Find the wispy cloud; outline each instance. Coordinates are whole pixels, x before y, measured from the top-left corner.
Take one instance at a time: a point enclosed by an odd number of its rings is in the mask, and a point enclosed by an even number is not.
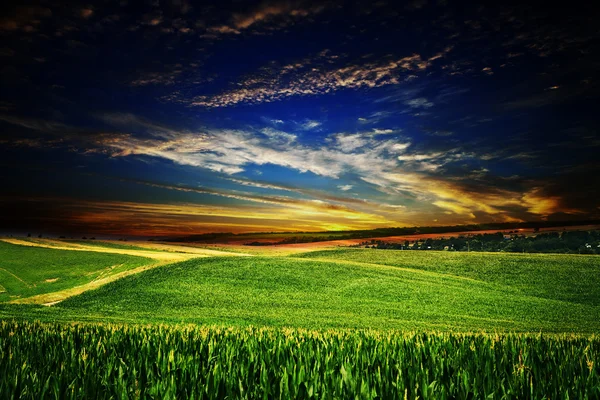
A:
[[[374,128],[373,130],[373,134],[378,135],[385,135],[390,134],[397,133],[401,132],[401,130],[391,129],[382,129]]]
[[[150,72],[144,73],[139,77],[131,82],[132,86],[162,85],[172,85],[176,83],[182,72],[181,65],[178,65],[168,72],[164,73],[156,72]]]
[[[303,122],[299,124],[299,127],[304,130],[315,130],[313,129],[318,128],[322,125],[321,122],[314,120],[310,120],[308,119]]]
[[[270,139],[282,145],[289,144],[297,140],[297,135],[289,133],[279,130],[268,127],[263,129],[259,131]]]
[[[452,49],[447,48],[434,57],[424,58],[418,54],[414,54],[404,57],[384,59],[360,64],[348,62],[344,66],[332,68],[331,63],[339,61],[337,56],[331,55],[329,51],[324,51],[314,58],[276,68],[266,69],[256,76],[248,79],[237,84],[235,89],[214,95],[203,95],[195,98],[188,104],[210,108],[231,106],[240,103],[260,103],[276,101],[289,97],[325,94],[342,89],[350,89],[371,88],[399,84],[416,72],[424,71],[431,66],[434,61],[442,57]],[[430,103],[423,103],[421,107],[426,107]],[[180,101],[188,102],[187,98]]]
[[[487,215],[501,220],[505,218],[522,219],[531,215],[540,217],[561,212],[577,213],[577,208],[565,206],[561,195],[530,188],[537,187],[535,182],[526,182],[521,179],[500,181],[485,168],[473,167],[448,175],[453,170],[448,167],[485,160],[485,156],[466,151],[459,146],[443,150],[426,150],[420,145],[413,145],[410,139],[397,134],[383,133],[384,129],[352,133],[332,133],[319,145],[305,143],[294,134],[270,127],[241,130],[219,129],[181,130],[157,124],[130,114],[107,114],[99,117],[122,133],[108,133],[85,136],[79,139],[87,152],[100,152],[115,158],[132,156],[157,158],[220,173],[230,177],[230,181],[243,186],[293,193],[301,198],[277,194],[259,194],[250,192],[142,182],[136,183],[159,188],[225,197],[245,202],[302,208],[303,212],[318,213],[331,212],[343,218],[356,218],[391,221],[397,220],[397,211],[410,212],[446,212],[465,221],[479,215]],[[291,169],[300,173],[309,173],[339,182],[334,184],[341,191],[346,192],[356,187],[343,179],[350,176],[379,191],[383,197],[375,201],[334,195],[310,189],[250,180],[241,176],[242,172],[267,164]],[[52,122],[4,117],[4,121],[34,130],[55,131],[62,126]],[[398,202],[404,198],[408,202]]]
[[[425,109],[430,108],[434,106],[434,103],[430,101],[423,97],[419,97],[419,98],[410,99],[406,101],[405,100],[405,104],[412,108],[413,108],[420,109],[418,108]]]
[[[200,187],[167,184],[155,182],[129,179],[119,179],[127,182],[156,188],[224,197],[252,203],[267,204],[281,206],[296,209],[305,213],[320,214],[329,214],[341,218],[360,219],[374,221],[384,219],[381,216],[353,208],[343,203],[349,202],[361,205],[367,205],[369,202],[345,201],[347,199],[330,197],[323,199],[308,199],[277,195],[261,195],[247,192]],[[262,187],[272,189],[277,188],[277,185],[262,185]],[[302,193],[309,193],[309,191],[304,192],[297,190]]]
[[[225,24],[211,26],[207,28],[207,31],[213,34],[239,34],[243,31],[273,20],[289,18],[294,19],[306,17],[320,13],[330,6],[330,3],[325,1],[311,3],[307,1],[295,0],[288,0],[286,1],[267,1],[262,3],[246,12],[239,12],[232,15],[229,22]]]
[[[329,192],[307,188],[268,182],[252,180],[243,178],[228,178],[228,180],[244,186],[253,187],[277,191],[284,191],[296,193],[309,198],[323,202],[332,202],[344,204],[359,208],[373,211],[381,207],[379,203],[360,198],[333,195]],[[354,185],[339,185],[340,190],[345,191],[352,189]]]
[[[66,128],[70,130],[72,128],[67,125],[61,122],[44,120],[40,119],[32,118],[26,118],[8,115],[0,115],[0,120],[10,124],[37,131],[46,133],[53,132],[60,132],[65,130]]]
[[[364,117],[362,117],[358,118],[358,122],[361,124],[377,124],[393,116],[395,114],[390,111],[378,111],[370,114]]]
[[[185,165],[191,165],[229,174],[234,174],[244,171],[246,166],[254,164],[259,165],[271,164],[286,167],[302,172],[311,172],[318,175],[334,178],[338,178],[347,171],[369,171],[374,163],[391,168],[397,164],[391,155],[403,149],[403,143],[395,139],[379,140],[358,135],[336,135],[332,137],[332,147],[315,148],[296,141],[295,135],[269,128],[260,131],[226,130],[205,130],[200,132],[182,131],[174,134],[166,128],[158,127],[165,130],[161,137],[142,138],[124,135],[120,137],[115,137],[105,143],[106,148],[115,156],[140,155],[164,158]],[[157,135],[160,131],[151,127]]]

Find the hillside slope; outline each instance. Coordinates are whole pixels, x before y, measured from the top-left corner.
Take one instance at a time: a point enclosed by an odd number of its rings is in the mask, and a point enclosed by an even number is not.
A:
[[[515,258],[514,262],[525,265],[519,273],[518,285],[511,285],[509,279],[482,279],[477,273],[456,275],[414,267],[402,267],[377,264],[373,258],[367,263],[357,261],[325,260],[326,254],[319,254],[319,260],[280,257],[230,258],[208,258],[191,260],[131,276],[68,300],[56,307],[57,312],[132,322],[184,322],[227,325],[260,325],[320,328],[332,327],[424,329],[468,331],[489,330],[572,332],[597,332],[600,328],[600,307],[597,302],[598,292],[595,288],[585,301],[577,298],[582,286],[561,286],[547,258]],[[589,273],[593,265],[582,258],[582,263],[570,266]],[[412,263],[417,266],[436,261],[420,259],[422,253],[414,253]],[[462,266],[466,270],[480,268],[475,262]],[[552,296],[552,286],[547,282],[555,282],[556,293]],[[331,258],[340,258],[339,254],[331,253]]]

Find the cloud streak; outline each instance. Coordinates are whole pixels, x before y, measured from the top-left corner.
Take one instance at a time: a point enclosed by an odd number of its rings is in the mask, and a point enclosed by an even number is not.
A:
[[[477,155],[457,147],[449,150],[426,153],[411,149],[411,142],[402,137],[376,134],[372,131],[348,134],[337,133],[329,136],[324,147],[308,146],[298,141],[295,135],[279,131],[263,133],[237,130],[207,131],[200,134],[187,132],[178,134],[165,141],[155,139],[144,142],[110,143],[109,147],[120,150],[113,156],[123,156],[127,154],[140,154],[166,158],[181,164],[197,166],[232,175],[241,173],[250,165],[261,165],[270,164],[288,168],[303,173],[310,173],[336,180],[349,174],[354,174],[384,193],[407,194],[422,202],[470,219],[475,217],[475,213],[482,213],[501,220],[512,219],[523,219],[516,216],[537,215],[543,217],[556,212],[577,212],[560,207],[558,198],[545,197],[518,187],[511,189],[499,189],[484,182],[489,178],[487,170],[476,170],[467,178],[450,179],[433,173],[451,164],[477,159]],[[277,189],[315,196],[314,191],[271,185],[268,189]],[[361,200],[352,203],[361,207],[383,210],[377,204]],[[316,196],[321,201],[349,201],[349,199]],[[474,190],[462,182],[474,180],[478,188]],[[412,207],[423,210],[427,208],[422,203]],[[344,192],[349,186],[340,185],[340,191]],[[260,186],[247,181],[241,184]]]
[[[266,1],[247,11],[234,13],[227,24],[216,25],[208,27],[207,31],[211,34],[225,35],[230,34],[239,34],[244,31],[273,20],[305,18],[309,16],[319,14],[330,6],[330,3],[324,1],[313,3],[298,0],[292,1]]]
[[[452,50],[447,48],[430,58],[425,58],[418,54],[363,63],[348,63],[344,66],[332,68],[331,64],[337,62],[338,56],[333,56],[326,49],[313,59],[306,59],[294,64],[290,64],[277,68],[269,68],[256,75],[237,84],[236,88],[219,94],[197,96],[187,104],[210,108],[233,106],[240,103],[249,104],[255,104],[276,101],[295,96],[323,95],[344,89],[358,89],[373,88],[399,84],[408,79],[412,79],[416,73],[426,71],[436,61]],[[428,108],[434,104],[426,101],[412,106],[416,106]]]

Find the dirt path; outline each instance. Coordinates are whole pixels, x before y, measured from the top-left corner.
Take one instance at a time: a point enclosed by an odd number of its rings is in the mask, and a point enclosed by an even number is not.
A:
[[[16,304],[39,304],[51,306],[68,298],[99,287],[127,276],[135,274],[164,265],[189,260],[195,258],[221,256],[252,256],[248,254],[238,253],[196,248],[192,248],[185,252],[175,252],[174,248],[184,246],[164,246],[172,248],[166,249],[156,249],[150,246],[148,250],[114,248],[72,243],[65,244],[60,241],[50,240],[39,240],[35,242],[11,238],[0,238],[5,242],[16,245],[73,251],[85,251],[118,254],[145,257],[155,261],[149,264],[111,275],[100,277],[86,284],[54,292],[11,301]]]
[[[152,243],[131,241],[133,242],[128,242],[137,247],[146,248],[150,250],[157,250],[165,252],[187,253],[194,254],[199,254],[209,256],[228,256],[232,255],[243,256],[250,256],[254,255],[244,251],[231,251],[212,249],[201,247],[187,246],[182,244],[174,243],[164,243],[156,242]],[[109,243],[120,243],[118,242],[106,241]]]
[[[15,304],[41,304],[47,306],[52,306],[68,298],[99,287],[127,276],[132,275],[163,265],[168,263],[160,262],[146,265],[94,280],[86,284],[54,292],[37,295],[21,299],[14,300],[9,303]]]
[[[77,251],[86,251],[128,255],[144,257],[167,263],[182,261],[197,257],[220,256],[252,256],[249,254],[238,253],[198,248],[186,248],[182,246],[166,246],[148,247],[148,250],[103,247],[100,245],[89,245],[74,243],[64,243],[60,241],[52,240],[39,240],[35,242],[20,239],[8,238],[1,238],[2,241],[12,244],[33,247],[39,247],[62,250]]]

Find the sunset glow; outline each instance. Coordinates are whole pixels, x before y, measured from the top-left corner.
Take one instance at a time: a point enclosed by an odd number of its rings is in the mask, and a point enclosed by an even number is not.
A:
[[[0,157],[1,161],[0,232],[89,233],[112,235],[161,236],[214,232],[311,231],[551,220],[587,220],[600,218],[600,176],[596,73],[600,65],[595,22],[585,8],[566,16],[559,10],[521,6],[465,7],[446,1],[381,2],[301,1],[227,2],[205,7],[186,0],[144,5],[122,2],[62,6],[51,3],[8,6],[0,22],[2,77],[0,101]]]

